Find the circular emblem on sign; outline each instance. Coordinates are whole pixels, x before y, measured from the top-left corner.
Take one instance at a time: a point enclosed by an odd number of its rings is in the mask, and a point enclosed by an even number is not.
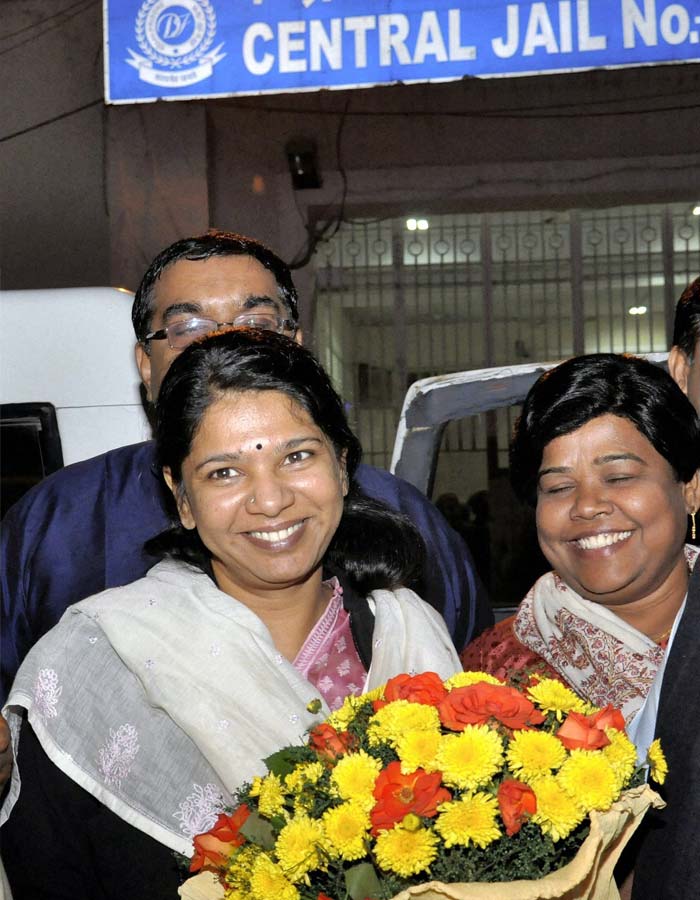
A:
[[[216,32],[216,16],[209,0],[145,0],[139,10],[135,25],[136,39],[143,53],[156,64],[167,68],[176,69],[197,62],[211,46]]]

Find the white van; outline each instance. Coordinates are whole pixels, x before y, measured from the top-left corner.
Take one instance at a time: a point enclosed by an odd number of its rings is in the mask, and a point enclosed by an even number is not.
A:
[[[0,291],[0,458],[2,462],[2,490],[0,496],[2,513],[32,485],[62,466],[129,444],[148,439],[150,431],[141,398],[139,374],[134,359],[134,338],[130,315],[133,294],[122,289],[102,287],[36,290]]]

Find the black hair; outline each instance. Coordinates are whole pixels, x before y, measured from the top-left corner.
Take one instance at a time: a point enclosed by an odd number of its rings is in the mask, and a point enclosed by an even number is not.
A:
[[[177,490],[181,487],[182,467],[208,407],[229,392],[280,391],[305,410],[331,442],[339,459],[344,455],[349,484],[341,521],[324,557],[324,566],[336,574],[347,577],[350,585],[361,594],[414,582],[419,576],[425,550],[421,537],[409,519],[361,493],[354,477],[362,454],[360,443],[348,425],[343,403],[324,370],[310,352],[282,334],[257,329],[240,328],[211,335],[187,347],[172,363],[162,383],[156,407],[155,441],[159,465],[169,468]],[[153,555],[167,555],[188,561],[209,572],[209,553],[196,532],[182,527],[172,500],[173,527],[147,543],[146,551]]]
[[[692,363],[697,344],[700,339],[700,277],[698,277],[683,291],[676,306],[672,344],[680,348]]]
[[[700,422],[691,403],[667,372],[647,360],[638,357],[608,353],[597,353],[572,358],[540,376],[528,393],[515,428],[510,450],[510,477],[516,495],[532,505],[536,503],[538,475],[545,447],[555,438],[571,433],[597,417],[610,414],[630,420],[638,430],[669,463],[680,482],[689,482],[700,465]]]
[[[151,263],[143,277],[134,297],[132,308],[132,322],[137,340],[142,341],[151,328],[153,291],[157,281],[164,270],[180,260],[201,261],[211,257],[240,255],[252,257],[273,274],[278,285],[279,295],[293,321],[298,322],[298,297],[289,268],[274,252],[258,241],[248,237],[223,231],[211,231],[204,234],[179,240],[162,250]]]

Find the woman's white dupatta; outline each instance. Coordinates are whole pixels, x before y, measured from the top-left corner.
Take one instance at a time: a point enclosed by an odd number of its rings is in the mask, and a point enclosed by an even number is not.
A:
[[[246,607],[219,590],[206,574],[181,562],[163,561],[136,583],[104,592],[70,607],[59,623],[31,651],[18,673],[5,710],[16,741],[24,710],[49,759],[69,777],[128,822],[179,853],[190,854],[192,836],[213,826],[217,813],[240,785],[265,771],[264,758],[285,745],[303,742],[306,731],[330,713],[315,689],[276,649],[264,623]],[[372,662],[364,690],[369,690],[402,672],[435,671],[444,679],[461,668],[443,619],[410,590],[376,591],[369,598],[375,614]],[[19,757],[0,819],[4,822],[19,794],[22,765]],[[321,709],[315,714],[309,711],[309,702],[321,699]]]

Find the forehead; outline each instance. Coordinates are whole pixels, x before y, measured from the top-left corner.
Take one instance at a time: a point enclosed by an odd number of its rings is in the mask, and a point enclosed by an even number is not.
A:
[[[650,442],[629,419],[614,415],[603,415],[593,419],[574,431],[554,439],[545,446],[542,461],[542,467],[572,465],[575,460],[593,460],[599,457],[612,454],[629,452],[641,457],[650,462],[657,457],[665,462]]]
[[[246,255],[217,256],[202,260],[181,259],[166,268],[154,285],[152,296],[152,310],[154,319],[164,313],[173,304],[187,302],[200,305],[205,312],[208,305],[219,305],[229,303],[234,306],[242,306],[248,297],[268,297],[281,309],[278,286],[273,274],[254,258]]]
[[[228,392],[214,401],[205,412],[193,440],[192,453],[210,449],[211,444],[221,445],[220,449],[235,452],[248,449],[261,443],[266,447],[301,436],[313,436],[328,441],[323,431],[315,423],[307,411],[282,391],[250,391]]]

